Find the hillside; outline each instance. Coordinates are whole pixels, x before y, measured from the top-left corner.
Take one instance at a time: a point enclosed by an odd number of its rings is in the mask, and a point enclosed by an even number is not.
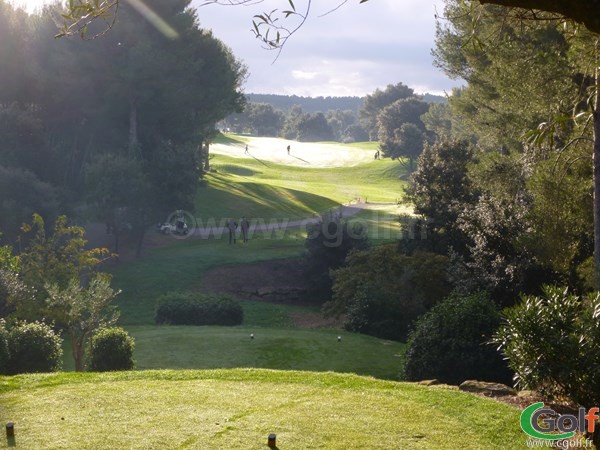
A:
[[[326,112],[330,110],[351,110],[357,113],[363,107],[364,101],[364,97],[305,97],[294,95],[260,94],[251,93],[246,95],[249,102],[258,103],[266,103],[271,105],[276,109],[284,111],[288,111],[295,105],[300,106],[304,112],[312,113],[321,112]],[[426,93],[422,95],[424,101],[428,103],[447,103],[447,98],[443,96]]]

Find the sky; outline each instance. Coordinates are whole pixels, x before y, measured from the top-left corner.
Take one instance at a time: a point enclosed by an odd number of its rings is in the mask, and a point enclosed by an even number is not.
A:
[[[434,46],[435,28],[435,14],[443,12],[444,0],[370,0],[362,4],[357,0],[349,0],[337,10],[327,14],[344,0],[313,0],[310,16],[303,26],[286,44],[281,53],[265,50],[251,32],[253,15],[276,9],[289,9],[289,0],[256,0],[252,5],[226,6],[215,4],[203,5],[207,0],[192,0],[192,6],[197,9],[201,27],[212,30],[214,35],[225,43],[248,68],[249,73],[243,92],[308,96],[364,96],[389,85],[401,82],[422,94],[427,92],[440,95],[461,84],[461,80],[451,80],[440,70],[433,66],[431,50]],[[31,10],[45,0],[14,0]],[[293,0],[298,11],[305,7],[307,0]]]
[[[212,30],[214,35],[226,43],[249,68],[249,76],[244,89],[249,93],[265,93],[307,96],[362,96],[384,88],[389,84],[404,83],[419,93],[442,94],[461,84],[460,80],[451,80],[440,70],[433,66],[431,50],[434,46],[435,28],[435,13],[443,14],[443,0],[371,0],[360,5],[358,0],[350,0],[338,10],[323,16],[342,1],[335,0],[313,0],[311,15],[305,24],[287,43],[275,62],[276,52],[265,50],[251,32],[253,15],[274,9],[290,9],[287,0],[266,0],[252,6],[238,6],[204,5],[197,8],[201,26]],[[295,0],[296,9],[300,10],[307,0]],[[194,0],[193,5],[202,5],[203,0]]]

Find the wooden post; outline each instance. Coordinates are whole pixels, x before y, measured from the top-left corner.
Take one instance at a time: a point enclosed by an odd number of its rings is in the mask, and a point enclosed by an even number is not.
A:
[[[276,434],[270,434],[268,437],[268,446],[271,448],[276,448]]]
[[[14,436],[14,423],[10,422],[6,424],[6,434],[7,438],[13,438]]]

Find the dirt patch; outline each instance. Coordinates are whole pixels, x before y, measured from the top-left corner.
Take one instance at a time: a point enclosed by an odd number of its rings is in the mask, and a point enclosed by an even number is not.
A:
[[[231,266],[223,266],[207,271],[202,278],[205,289],[211,292],[226,293],[242,299],[247,299],[296,304],[310,304],[307,284],[303,272],[302,259],[297,259],[274,260],[255,263]]]

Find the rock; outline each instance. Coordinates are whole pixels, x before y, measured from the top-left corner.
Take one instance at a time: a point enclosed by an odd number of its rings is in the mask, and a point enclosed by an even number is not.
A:
[[[474,380],[466,380],[459,386],[459,390],[469,392],[491,396],[495,397],[498,396],[512,395],[516,395],[516,391],[512,388],[506,385],[500,383],[496,383],[486,382]]]
[[[423,380],[418,382],[417,384],[428,386],[438,385],[440,384],[439,380],[435,379],[431,379],[433,380]]]
[[[540,395],[536,392],[531,390],[523,390],[518,392],[518,397],[537,397]]]

